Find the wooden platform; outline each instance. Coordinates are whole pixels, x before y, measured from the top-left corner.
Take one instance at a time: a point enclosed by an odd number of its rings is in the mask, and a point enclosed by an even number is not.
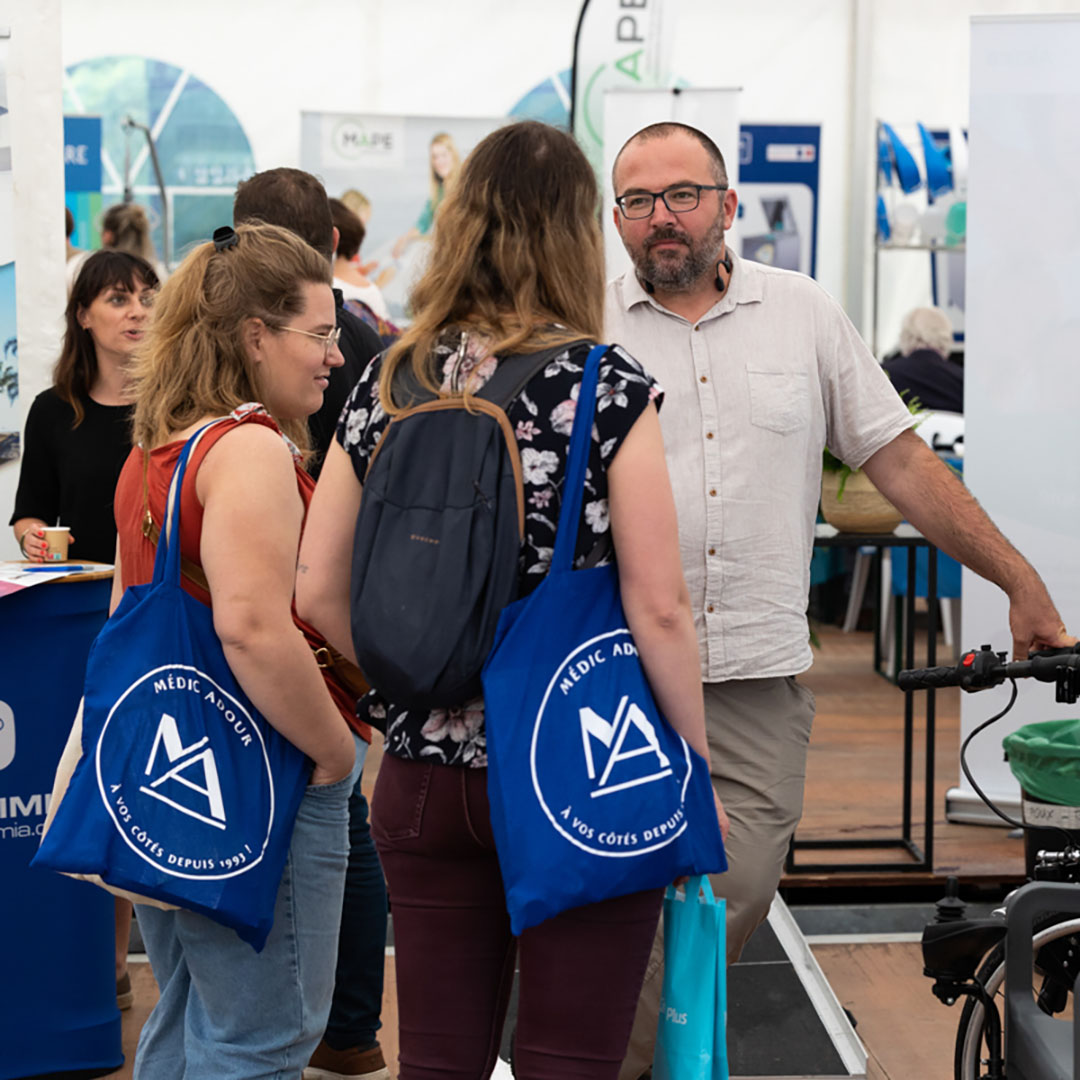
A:
[[[804,813],[796,838],[877,838],[899,835],[901,827],[903,696],[896,687],[872,670],[872,636],[868,633],[845,634],[833,627],[818,628],[820,643],[812,670],[800,678],[817,696],[817,713],[810,745]],[[791,874],[784,876],[781,888],[937,885],[953,874],[963,882],[992,885],[1021,883],[1024,876],[1022,841],[1009,838],[1005,828],[947,824],[944,813],[946,791],[957,784],[959,773],[959,689],[937,692],[934,872]],[[925,727],[922,699],[917,694],[915,713],[915,751],[914,840],[920,844],[923,837],[922,819]],[[798,852],[800,862],[897,861],[898,851],[866,849],[855,852]],[[939,640],[939,658],[947,655],[943,641]]]
[[[857,1022],[856,1032],[868,1052],[867,1080],[952,1080],[954,1047],[961,1006],[946,1007],[931,996],[930,981],[922,975],[921,947],[916,943],[894,943],[890,944],[816,945],[812,951],[841,1004],[852,1014]]]

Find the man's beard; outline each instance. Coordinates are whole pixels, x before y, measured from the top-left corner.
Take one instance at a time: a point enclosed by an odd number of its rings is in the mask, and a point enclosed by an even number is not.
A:
[[[662,226],[646,238],[640,249],[631,254],[637,275],[657,288],[669,292],[683,292],[691,290],[706,273],[714,274],[724,242],[723,218],[719,216],[702,239],[696,243],[684,233],[671,226]],[[686,254],[678,254],[671,249],[658,258],[650,249],[657,244],[671,239],[687,245]]]

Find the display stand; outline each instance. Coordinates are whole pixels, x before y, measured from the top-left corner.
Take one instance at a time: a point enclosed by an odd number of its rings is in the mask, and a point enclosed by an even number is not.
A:
[[[100,888],[28,866],[38,846],[56,768],[81,697],[88,651],[107,616],[112,572],[86,573],[32,587],[0,598],[0,856],[0,916],[4,977],[0,982],[0,1080],[54,1074],[102,1077],[123,1064],[120,1015],[116,1005],[114,899]]]
[[[939,268],[935,264],[935,256],[945,254],[952,255],[965,253],[964,243],[950,244],[943,242],[899,242],[882,239],[880,228],[875,227],[874,253],[872,283],[872,315],[871,348],[875,356],[881,358],[879,335],[879,302],[882,255],[895,252],[928,252],[931,257],[931,279],[933,283]],[[875,170],[876,181],[875,190],[875,206],[879,197],[885,198],[887,211],[891,214],[893,207],[889,205],[895,193],[895,188],[883,182],[881,170],[879,166]],[[877,120],[876,127],[875,151],[881,143],[883,135],[883,121]],[[933,203],[933,196],[928,196],[928,203]],[[934,303],[938,302],[935,294]]]

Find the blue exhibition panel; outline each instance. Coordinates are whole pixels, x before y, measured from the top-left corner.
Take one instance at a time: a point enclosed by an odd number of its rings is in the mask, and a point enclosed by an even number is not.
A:
[[[96,887],[27,866],[37,848],[55,771],[80,699],[89,647],[107,617],[110,580],[44,584],[0,598],[0,913],[3,978],[0,983],[0,1080],[79,1070],[82,1076],[103,1075],[123,1064],[120,1015],[116,1007],[114,961],[114,906],[112,897]]]

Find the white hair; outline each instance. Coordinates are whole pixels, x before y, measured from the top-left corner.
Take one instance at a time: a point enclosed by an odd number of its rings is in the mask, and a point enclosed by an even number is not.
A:
[[[932,307],[915,308],[904,318],[899,337],[899,349],[904,356],[921,349],[930,349],[947,358],[952,351],[954,342],[952,325],[948,316],[940,308]]]

